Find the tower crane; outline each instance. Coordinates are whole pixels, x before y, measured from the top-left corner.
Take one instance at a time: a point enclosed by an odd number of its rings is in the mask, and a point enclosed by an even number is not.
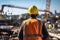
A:
[[[51,0],[46,0],[46,11],[51,11],[50,10],[50,4]],[[48,12],[45,12],[45,16],[47,20],[48,19],[48,15],[49,17]]]

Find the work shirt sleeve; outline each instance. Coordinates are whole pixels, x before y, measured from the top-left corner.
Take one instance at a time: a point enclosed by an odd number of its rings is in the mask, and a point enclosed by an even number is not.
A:
[[[20,36],[18,36],[19,40],[23,40],[23,31],[21,30],[18,35]]]
[[[19,40],[23,40],[23,29],[22,31],[23,27],[24,24],[22,23],[21,27],[20,25],[20,31],[19,29],[18,36]]]
[[[47,29],[43,23],[42,34],[43,32],[43,38],[47,38],[49,35]]]

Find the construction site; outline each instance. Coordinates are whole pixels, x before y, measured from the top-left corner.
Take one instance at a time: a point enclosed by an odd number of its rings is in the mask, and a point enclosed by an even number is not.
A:
[[[1,4],[0,17],[0,40],[19,40],[18,35],[18,33],[20,29],[20,27],[23,21],[29,18],[30,16],[31,15],[27,14],[28,7],[14,6],[16,5],[8,4],[3,4],[2,6]],[[45,3],[46,8],[43,10],[42,10],[38,8],[39,13],[42,12],[43,14],[37,16],[37,18],[42,20],[45,24],[45,28],[46,27],[48,32],[51,39],[52,40],[60,40],[60,13],[58,12],[56,11],[58,10],[54,10],[54,13],[50,11],[51,7],[50,8],[52,0],[45,0],[46,4]],[[21,13],[22,14],[17,14],[17,13]],[[23,11],[25,12],[20,12]],[[44,0],[42,0],[42,1],[43,1]],[[16,14],[15,15],[15,13],[16,13]]]

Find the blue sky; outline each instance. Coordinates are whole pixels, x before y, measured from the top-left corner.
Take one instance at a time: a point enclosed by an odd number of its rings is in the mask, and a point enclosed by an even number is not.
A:
[[[44,10],[46,7],[46,0],[0,0],[0,8],[1,10],[1,5],[4,4],[9,4],[17,6],[26,7],[28,7],[33,4],[34,5],[36,5],[39,9]],[[60,11],[60,0],[51,0],[50,11],[54,12],[56,9],[59,13]]]

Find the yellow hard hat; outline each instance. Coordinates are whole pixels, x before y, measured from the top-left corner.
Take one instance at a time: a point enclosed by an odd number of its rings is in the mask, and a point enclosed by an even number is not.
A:
[[[38,14],[38,10],[36,6],[35,5],[31,5],[28,9],[28,13],[31,14],[37,15]]]

